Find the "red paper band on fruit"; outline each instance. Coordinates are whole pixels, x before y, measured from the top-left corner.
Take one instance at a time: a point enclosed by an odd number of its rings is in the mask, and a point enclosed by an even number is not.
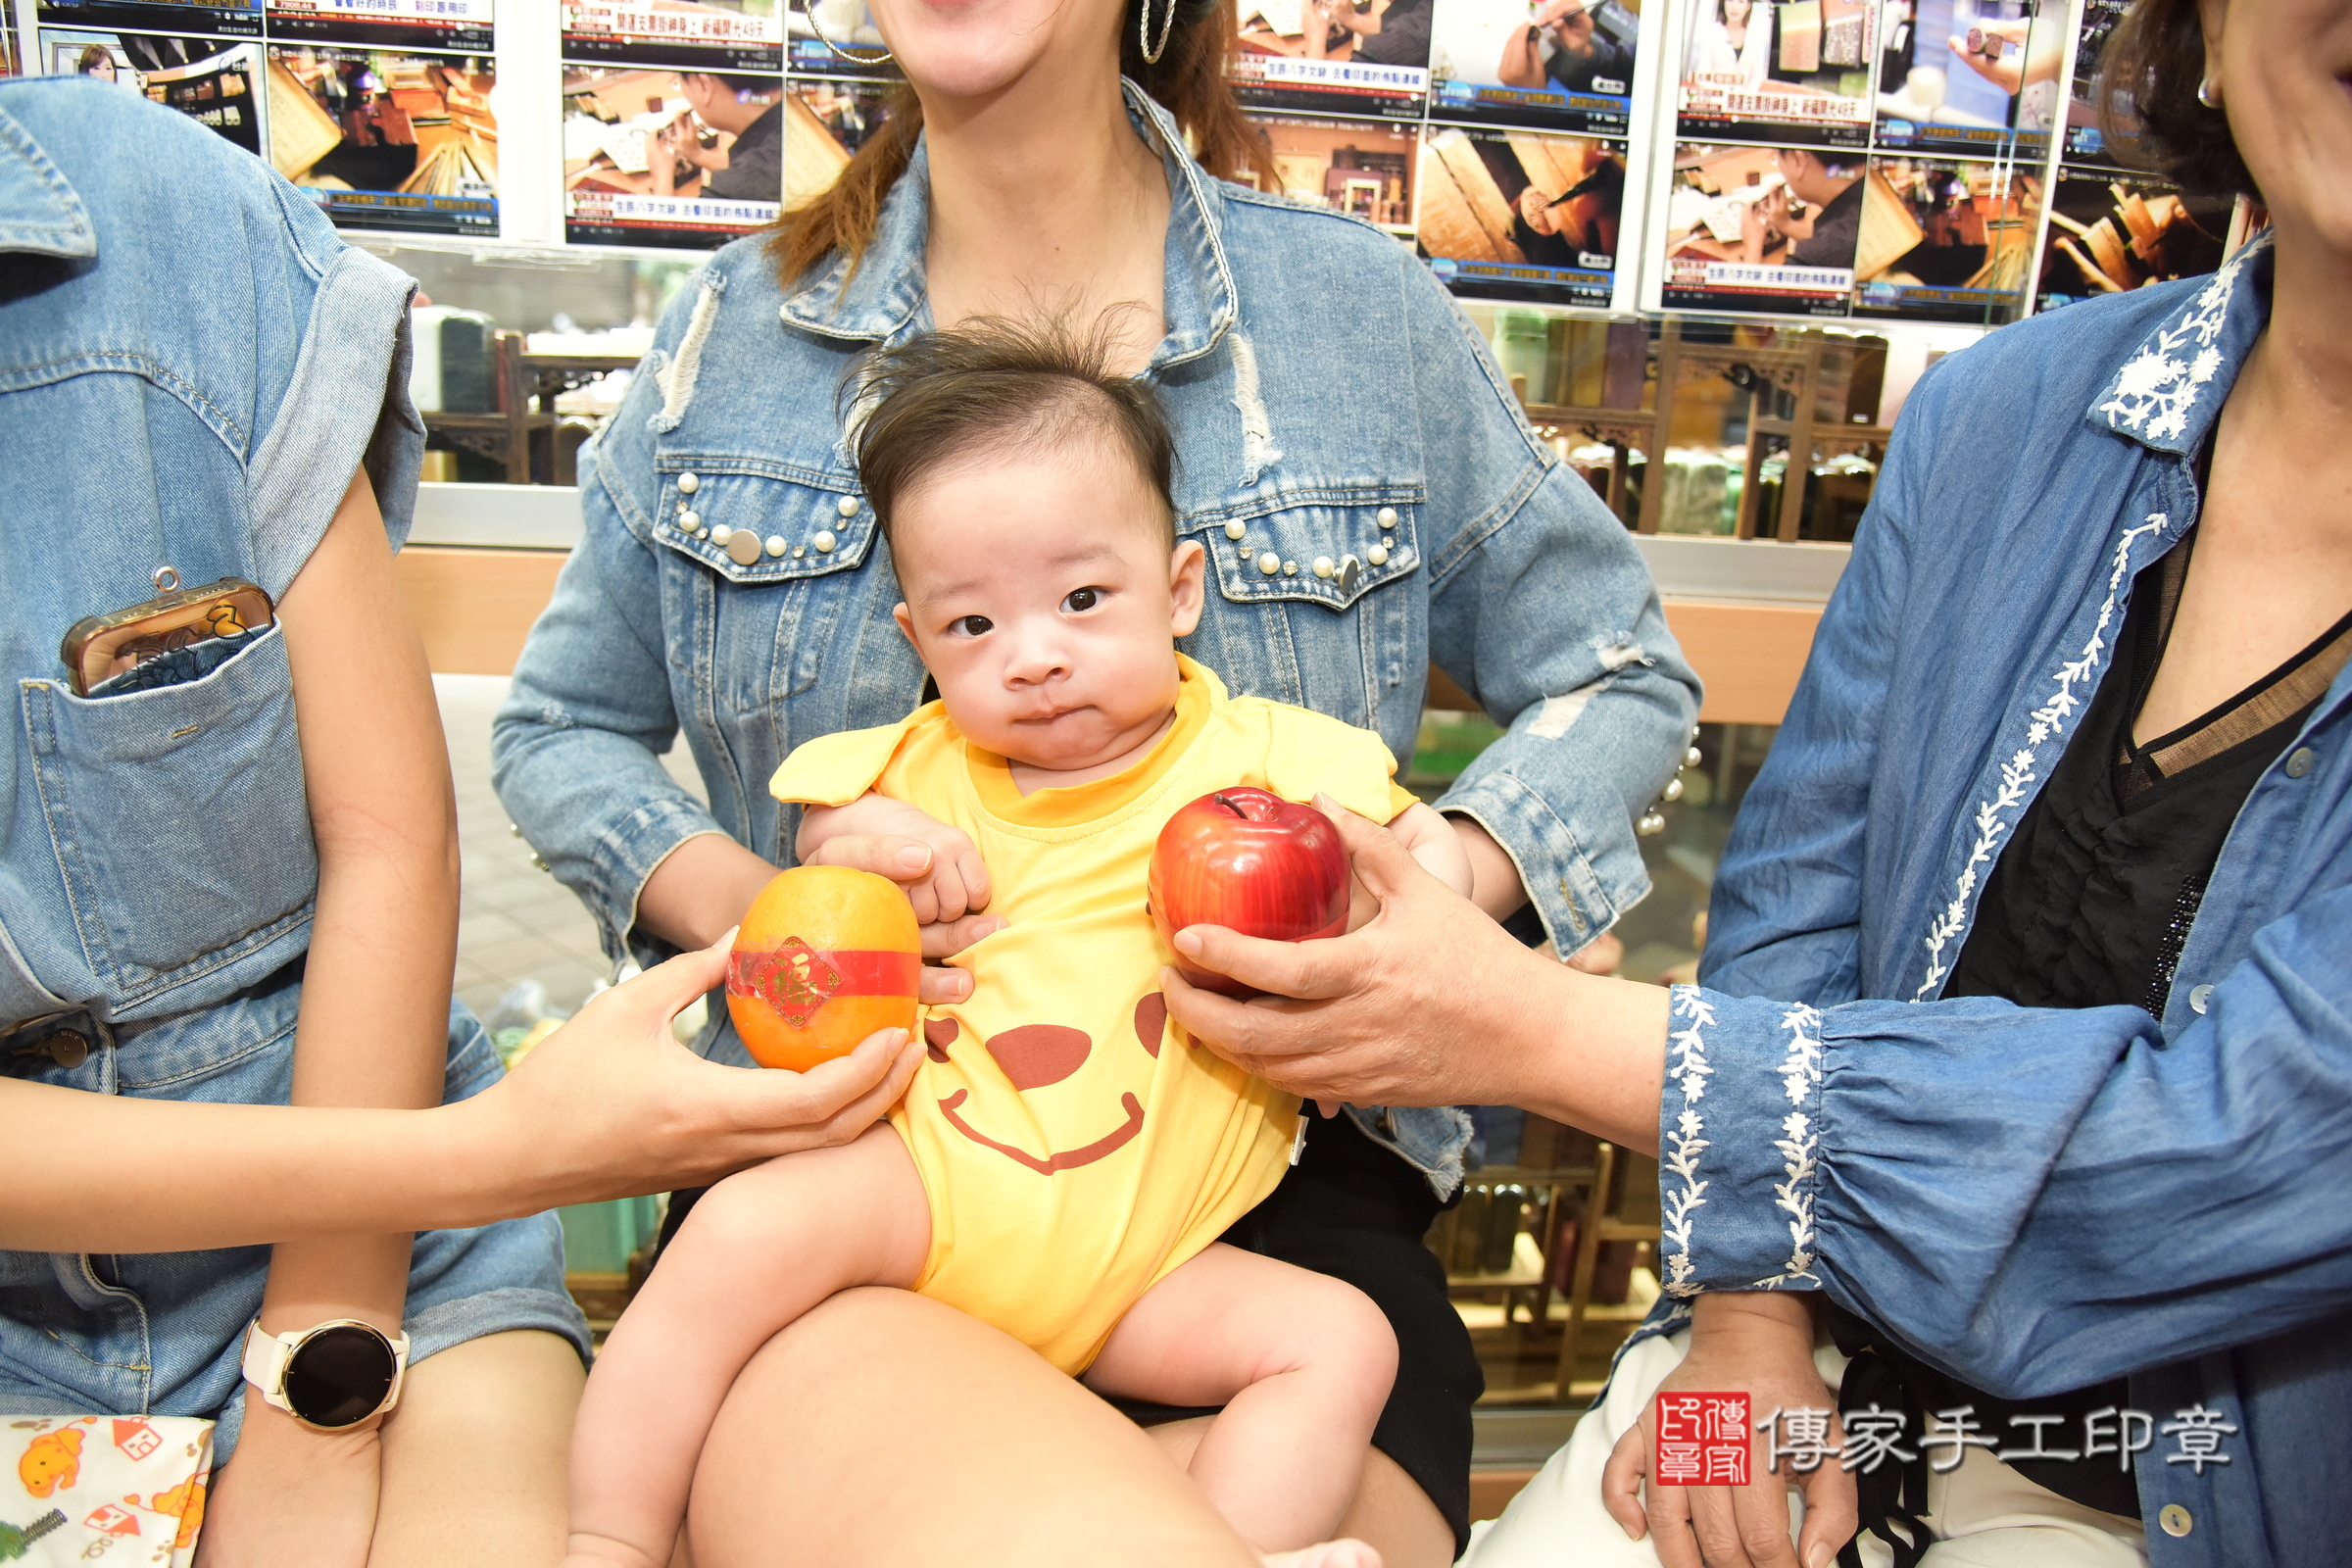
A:
[[[1337,829],[1321,812],[1252,786],[1238,786],[1206,795],[1176,811],[1158,837],[1148,876],[1148,908],[1164,941],[1191,924],[1214,924],[1266,940],[1296,941],[1343,935],[1349,906],[1349,862]],[[1175,966],[1190,984],[1231,996],[1249,997],[1255,991],[1228,977],[1192,968],[1179,957]]]
[[[747,912],[730,956],[726,983],[728,1010],[749,1053],[760,1065],[802,1070],[849,1052],[877,1029],[915,1027],[920,964],[919,930],[903,890],[879,875],[838,867],[807,866],[784,871],[770,882]]]

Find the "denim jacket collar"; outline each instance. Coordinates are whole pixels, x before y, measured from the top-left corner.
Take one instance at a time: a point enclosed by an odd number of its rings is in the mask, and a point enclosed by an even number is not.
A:
[[[64,258],[92,258],[97,254],[97,235],[79,196],[20,122],[0,110],[0,253],[28,253]]]
[[[1222,237],[1222,199],[1212,180],[1187,153],[1174,118],[1131,80],[1121,79],[1131,122],[1162,154],[1170,192],[1163,307],[1167,327],[1150,365],[1155,371],[1211,351],[1236,318],[1236,288]],[[886,199],[872,240],[858,266],[839,254],[814,281],[789,295],[781,311],[786,323],[844,340],[884,341],[906,329],[921,311],[925,297],[923,258],[928,238],[927,137],[919,138],[906,170]]]
[[[2201,288],[2142,340],[2087,411],[2090,421],[2159,452],[2184,456],[2199,449],[2211,429],[2236,374],[2269,321],[2274,256],[2267,232],[2244,246]]]

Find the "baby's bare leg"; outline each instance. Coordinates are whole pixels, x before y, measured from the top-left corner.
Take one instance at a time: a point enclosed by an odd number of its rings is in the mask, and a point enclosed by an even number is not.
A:
[[[1302,1546],[1331,1535],[1357,1490],[1369,1439],[1393,1383],[1397,1348],[1386,1317],[1366,1296],[1339,1280],[1216,1243],[1152,1287],[1125,1315],[1083,1380],[1099,1392],[1182,1405],[1224,1405],[1193,1454],[1189,1472],[1239,1534],[1264,1551]]]
[[[846,1147],[786,1154],[717,1184],[695,1207],[612,1333],[587,1382],[572,1442],[569,1561],[659,1568],[669,1562],[705,1437],[739,1372],[772,1336],[832,1294],[860,1285],[911,1286],[929,1249],[930,1221],[925,1193],[902,1142],[888,1126],[879,1126]]]

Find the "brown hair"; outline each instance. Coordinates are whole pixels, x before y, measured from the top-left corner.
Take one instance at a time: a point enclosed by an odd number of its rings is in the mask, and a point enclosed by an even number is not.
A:
[[[955,329],[922,334],[896,346],[874,350],[845,380],[842,395],[863,417],[849,417],[861,486],[887,539],[898,499],[926,474],[959,458],[1013,445],[1058,444],[1086,438],[1106,442],[1127,458],[1152,488],[1169,547],[1176,542],[1172,485],[1174,444],[1168,421],[1152,390],[1146,382],[1109,371],[1116,316],[1077,331],[1060,318],[1033,323],[999,318],[976,318]]]
[[[1178,7],[1164,53],[1156,67],[1142,60],[1132,5],[1121,9],[1120,70],[1170,112],[1201,166],[1212,175],[1247,181],[1253,175],[1261,188],[1278,188],[1278,179],[1264,136],[1244,115],[1224,76],[1226,61],[1238,47],[1235,0],[1135,0],[1156,17],[1161,3]],[[854,268],[870,242],[886,196],[908,166],[922,123],[921,104],[910,86],[903,84],[891,96],[884,124],[867,139],[827,189],[811,201],[779,216],[766,249],[787,287],[835,253],[847,254]]]
[[[2136,0],[2108,40],[2095,89],[2102,134],[2127,158],[2192,193],[2259,196],[2259,190],[2233,140],[2226,114],[2204,106],[2196,95],[2209,66],[2197,0]]]

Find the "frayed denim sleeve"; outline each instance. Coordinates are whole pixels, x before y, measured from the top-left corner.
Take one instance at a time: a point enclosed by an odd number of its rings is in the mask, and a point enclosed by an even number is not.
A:
[[[517,662],[510,695],[493,725],[494,785],[514,822],[559,881],[578,894],[596,918],[607,956],[651,958],[665,951],[648,943],[632,949],[638,900],[654,869],[688,837],[725,831],[705,806],[670,776],[661,759],[680,732],[666,649],[658,547],[649,536],[654,477],[650,418],[661,402],[660,376],[642,372],[608,427],[583,455],[583,533]],[[663,334],[675,336],[675,311]]]
[[[1472,763],[1437,806],[1479,822],[1509,854],[1557,953],[1571,955],[1604,932],[1650,888],[1632,825],[1679,766],[1698,707],[1699,683],[1667,627],[1654,584],[1629,533],[1583,480],[1530,431],[1477,333],[1433,281],[1418,279],[1408,292],[1408,319],[1422,370],[1422,445],[1445,460],[1430,465],[1431,569],[1430,657],[1508,731]]]

